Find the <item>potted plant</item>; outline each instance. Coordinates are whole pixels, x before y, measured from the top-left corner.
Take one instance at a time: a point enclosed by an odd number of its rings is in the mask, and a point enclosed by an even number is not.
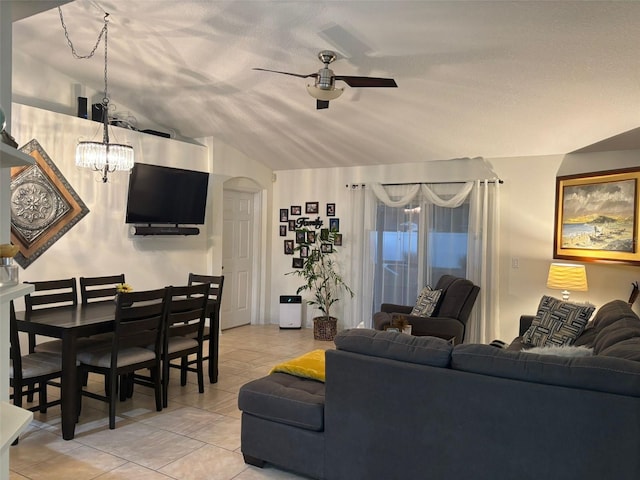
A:
[[[133,291],[132,285],[125,283],[120,283],[115,285],[116,290],[116,294],[114,298],[114,302],[118,303],[117,302],[119,296],[124,295]],[[125,299],[127,298],[123,296],[122,306],[129,306],[133,303]]]
[[[322,315],[314,318],[314,340],[333,340],[337,332],[337,319],[331,315],[331,307],[340,300],[339,294],[345,290],[352,298],[355,294],[344,282],[339,272],[336,258],[337,252],[335,243],[338,233],[326,230],[320,235],[316,235],[314,231],[304,228],[306,242],[298,244],[294,251],[299,251],[306,247],[308,257],[304,259],[302,267],[286,274],[302,277],[305,283],[297,289],[297,294],[306,291],[311,292],[312,298],[306,300],[307,304],[316,307],[321,311]]]

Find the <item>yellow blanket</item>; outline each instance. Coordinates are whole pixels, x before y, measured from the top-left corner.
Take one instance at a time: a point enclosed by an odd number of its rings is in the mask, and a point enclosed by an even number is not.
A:
[[[309,352],[299,357],[281,363],[273,367],[270,373],[280,372],[324,382],[325,380],[325,350],[319,349]]]

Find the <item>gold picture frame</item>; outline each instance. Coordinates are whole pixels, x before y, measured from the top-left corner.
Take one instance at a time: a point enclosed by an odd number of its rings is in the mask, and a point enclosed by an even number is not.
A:
[[[564,259],[589,262],[610,262],[640,265],[640,253],[638,249],[639,228],[638,224],[640,172],[639,168],[630,168],[559,177],[556,181],[556,193],[554,239],[554,259]]]
[[[38,142],[34,138],[19,150],[35,158],[35,165],[11,168],[11,242],[19,248],[19,253],[15,257],[16,262],[25,269],[85,216],[89,210]]]

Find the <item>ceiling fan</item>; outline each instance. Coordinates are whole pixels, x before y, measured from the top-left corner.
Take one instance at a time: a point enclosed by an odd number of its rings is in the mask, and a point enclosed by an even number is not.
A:
[[[328,108],[330,100],[336,99],[343,93],[344,89],[335,87],[335,81],[339,80],[343,81],[351,87],[397,87],[395,80],[391,78],[335,75],[329,66],[337,57],[335,52],[328,50],[319,51],[318,57],[324,65],[317,73],[313,73],[306,75],[260,68],[253,68],[257,70],[271,72],[305,78],[314,77],[315,81],[314,85],[307,85],[307,90],[310,95],[317,99],[317,109],[324,109]]]

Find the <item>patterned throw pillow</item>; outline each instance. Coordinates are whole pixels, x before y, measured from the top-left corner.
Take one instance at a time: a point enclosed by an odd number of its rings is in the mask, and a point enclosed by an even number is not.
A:
[[[576,304],[567,302],[548,296],[543,296],[540,302],[537,313],[530,327],[523,336],[523,343],[538,346],[550,346],[571,345],[583,331],[596,306],[585,304]]]
[[[422,290],[417,299],[416,304],[410,314],[414,316],[429,317],[433,314],[442,293],[442,290],[433,290],[429,285]]]

